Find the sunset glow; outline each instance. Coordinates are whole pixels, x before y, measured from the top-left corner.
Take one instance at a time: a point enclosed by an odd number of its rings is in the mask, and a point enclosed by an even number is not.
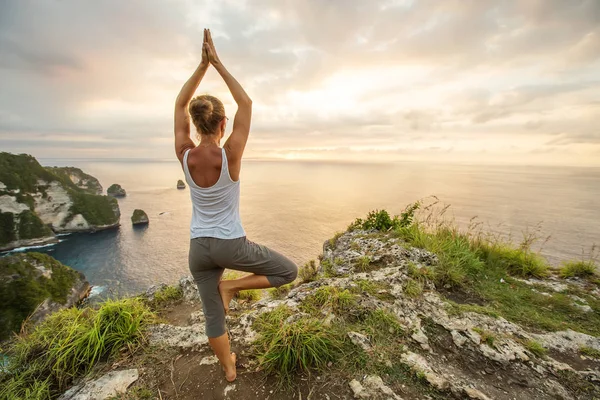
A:
[[[220,57],[254,100],[253,125],[246,155],[250,158],[299,160],[416,161],[600,166],[600,3],[596,0],[560,1],[375,1],[316,1],[281,2],[273,0],[209,2],[171,1],[122,2],[118,1],[88,2],[71,1],[41,3],[32,1],[4,2],[0,19],[0,76],[4,85],[0,95],[0,148],[4,151],[33,154],[38,157],[173,158],[172,131],[173,102],[181,86],[199,62],[203,27],[211,28]],[[236,112],[232,97],[214,70],[209,70],[197,93],[211,93],[223,99],[229,116]]]

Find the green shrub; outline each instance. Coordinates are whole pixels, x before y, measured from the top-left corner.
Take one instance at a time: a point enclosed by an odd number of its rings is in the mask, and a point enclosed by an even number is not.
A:
[[[299,268],[298,275],[300,279],[303,283],[311,282],[317,279],[318,272],[318,268],[314,259],[309,261]]]
[[[534,340],[528,340],[525,344],[525,346],[530,352],[534,354],[538,357],[543,358],[547,353],[549,351],[538,342]]]
[[[0,213],[0,245],[5,245],[16,240],[17,238],[15,232],[15,227],[14,214],[10,212]]]
[[[49,227],[44,224],[36,214],[29,210],[25,210],[18,216],[19,220],[19,225],[18,229],[19,235],[19,239],[31,239],[43,237],[48,236],[53,236],[53,232]]]
[[[357,218],[348,228],[349,231],[359,229],[367,230],[388,231],[394,229],[409,227],[413,222],[416,212],[421,206],[421,202],[416,202],[407,206],[400,216],[391,217],[386,210],[378,210],[370,211],[365,219]]]
[[[77,278],[81,276],[78,272],[68,267],[46,254],[31,252],[30,253],[18,254],[0,258],[0,305],[0,340],[8,338],[12,332],[18,332],[23,321],[47,298],[61,304],[65,303]],[[43,275],[36,267],[42,266],[51,273],[50,279]]]
[[[482,253],[482,257],[489,266],[493,268],[499,268],[512,275],[526,278],[531,277],[542,278],[548,276],[549,267],[543,258],[538,254],[533,252],[527,248],[516,248],[504,243],[483,243],[479,245],[479,249]]]
[[[116,301],[106,301],[97,310],[89,308],[82,309],[72,308],[59,311],[51,315],[28,335],[18,337],[15,342],[8,350],[10,360],[8,373],[0,377],[0,398],[32,398],[30,393],[36,393],[34,398],[46,398],[53,397],[66,388],[76,378],[89,372],[97,362],[111,358],[125,350],[133,351],[135,347],[144,341],[144,332],[148,324],[153,321],[154,315],[143,302],[135,298]]]
[[[341,354],[343,339],[340,333],[331,326],[324,325],[318,318],[304,318],[289,323],[285,320],[294,313],[283,305],[270,312],[264,313],[257,318],[253,325],[259,336],[255,343],[260,366],[267,374],[274,374],[284,381],[289,381],[296,372],[306,372],[313,369],[323,370],[329,362],[335,361]]]
[[[567,262],[563,264],[560,270],[560,274],[562,278],[580,277],[583,278],[591,277],[596,275],[596,267],[595,263],[591,260],[587,261],[573,261]]]

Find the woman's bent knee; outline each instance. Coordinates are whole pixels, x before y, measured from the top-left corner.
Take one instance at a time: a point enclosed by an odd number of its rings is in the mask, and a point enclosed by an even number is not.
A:
[[[292,282],[296,279],[298,272],[298,268],[295,263],[289,260],[283,264],[282,272],[277,275],[273,276],[267,276],[270,283],[273,287],[278,287]]]

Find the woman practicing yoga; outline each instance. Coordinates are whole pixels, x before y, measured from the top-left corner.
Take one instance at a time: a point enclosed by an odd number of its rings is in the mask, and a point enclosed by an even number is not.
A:
[[[248,137],[251,123],[252,101],[241,86],[226,69],[218,58],[209,30],[205,29],[201,62],[191,77],[183,86],[176,100],[174,122],[176,155],[181,162],[190,191],[193,208],[191,226],[191,237],[189,255],[189,267],[199,291],[206,323],[206,335],[225,372],[226,379],[231,382],[236,378],[235,353],[230,353],[230,344],[225,324],[225,317],[229,303],[236,293],[241,290],[277,287],[292,281],[297,277],[297,266],[289,259],[270,249],[247,240],[241,222],[239,210],[241,160]],[[232,133],[221,148],[220,142],[225,132],[227,118],[221,101],[211,95],[203,95],[192,98],[210,64],[213,66],[225,82],[238,106],[234,119]],[[240,279],[220,280],[225,268],[252,273]],[[190,137],[190,116],[201,142],[196,147]]]

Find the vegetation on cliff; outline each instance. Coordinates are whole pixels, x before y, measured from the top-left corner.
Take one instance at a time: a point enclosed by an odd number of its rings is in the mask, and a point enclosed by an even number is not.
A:
[[[107,190],[107,194],[110,196],[118,197],[122,197],[126,196],[126,191],[118,184],[112,184]]]
[[[11,196],[5,198],[10,205],[12,197],[17,204],[24,205],[30,209],[18,213],[10,212],[0,212],[0,247],[11,247],[11,243],[16,243],[23,240],[52,237],[53,233],[47,225],[40,218],[36,210],[36,201],[46,203],[52,201],[49,190],[51,183],[63,189],[71,200],[68,216],[64,219],[63,224],[68,224],[76,215],[81,214],[88,224],[91,230],[97,227],[118,225],[120,215],[117,202],[112,198],[96,194],[102,190],[98,180],[77,168],[67,167],[43,168],[34,157],[24,154],[17,155],[3,152],[0,155],[0,182],[4,185],[0,189],[0,195]]]
[[[149,221],[148,215],[142,210],[140,209],[135,209],[131,217],[132,224],[136,225],[143,224],[147,224]]]
[[[28,334],[17,338],[9,348],[10,362],[8,373],[0,375],[0,398],[11,400],[24,399],[49,399],[58,397],[77,377],[87,374],[99,361],[106,361],[125,351],[132,352],[144,341],[144,332],[147,325],[154,320],[154,314],[143,301],[134,298],[115,301],[106,301],[98,309],[88,308],[80,309],[72,308],[59,311],[37,326]]]
[[[12,332],[19,332],[22,322],[47,298],[64,305],[75,281],[79,277],[80,273],[62,264],[50,256],[44,254],[31,252],[23,254],[16,254],[0,258],[0,302],[2,306],[0,310],[0,341],[8,338]]]
[[[148,327],[149,342],[171,349],[150,347],[134,356],[127,352],[119,363],[140,366],[140,379],[124,398],[162,397],[195,398],[212,395],[220,384],[226,394],[251,398],[305,398],[310,395],[318,397],[412,399],[484,398],[511,399],[591,399],[600,397],[600,338],[600,284],[593,255],[553,269],[535,249],[535,238],[528,235],[523,243],[514,244],[483,232],[475,224],[461,230],[434,204],[415,203],[398,216],[391,216],[385,210],[374,211],[325,243],[320,262],[309,262],[300,268],[298,281],[256,296],[241,293],[227,320],[233,346],[245,368],[234,388],[219,380],[220,366],[211,364],[199,306],[178,301],[198,297],[192,278],[179,286],[154,289],[145,304],[156,310],[161,303],[180,304],[180,308],[167,310],[161,324]],[[108,349],[101,358],[88,359],[82,345],[93,348],[89,343],[87,317],[93,318],[99,311],[94,309],[72,312],[86,329],[64,328],[72,346],[56,338],[55,343],[77,357],[49,350],[30,367],[17,368],[0,384],[16,393],[46,389],[37,398],[52,398],[69,385],[70,378],[89,372],[89,365],[111,358]],[[23,336],[9,354],[17,360],[25,360],[19,347],[33,349],[37,339],[33,333]],[[140,313],[127,308],[118,312],[134,322]],[[140,323],[130,329],[144,337],[145,324]],[[51,375],[39,373],[52,364]],[[267,375],[278,376],[279,387]],[[130,339],[136,347],[143,339]],[[197,376],[215,376],[208,381]],[[116,363],[111,359],[105,370]],[[255,381],[265,382],[256,388]]]
[[[47,170],[60,177],[64,181],[69,180],[81,190],[89,194],[98,195],[102,194],[103,189],[98,179],[84,172],[80,169],[75,167],[46,167]]]

